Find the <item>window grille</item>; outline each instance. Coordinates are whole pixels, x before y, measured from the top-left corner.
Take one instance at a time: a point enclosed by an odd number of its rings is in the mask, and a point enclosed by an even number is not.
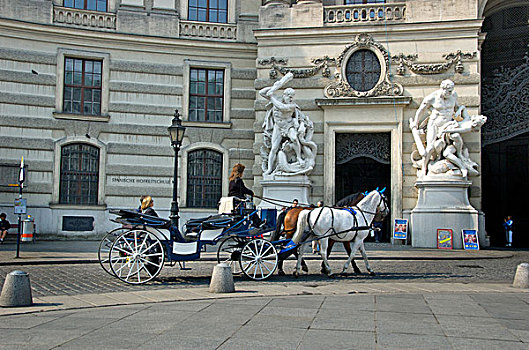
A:
[[[98,61],[65,57],[64,85],[63,102],[63,112],[68,113],[94,115],[101,115],[101,101],[102,65],[102,61]]]
[[[222,193],[222,154],[218,152],[210,150],[199,150],[188,153],[187,178],[187,207],[216,208]]]
[[[373,51],[365,49],[361,49],[353,53],[347,63],[346,68],[346,76],[349,83],[354,90],[362,92],[371,90],[376,86],[381,74],[381,65],[379,59]]]
[[[107,12],[107,0],[64,0],[64,7],[74,8],[79,9],[96,11]]]
[[[194,21],[208,22],[221,23],[227,23],[227,0],[190,0],[188,6],[188,19]]]
[[[189,115],[188,120],[193,121],[223,122],[224,84],[224,70],[213,69],[191,68],[190,71]]]
[[[65,204],[96,205],[98,201],[99,163],[99,148],[86,144],[71,144],[62,147],[61,154],[61,169],[59,202]]]

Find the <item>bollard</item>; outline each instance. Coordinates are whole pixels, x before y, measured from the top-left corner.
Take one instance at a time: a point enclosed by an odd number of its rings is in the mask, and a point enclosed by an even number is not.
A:
[[[211,293],[230,293],[235,291],[234,283],[231,268],[228,264],[224,263],[220,263],[214,267],[210,284],[209,291]]]
[[[23,271],[13,271],[7,275],[3,286],[0,298],[0,305],[4,307],[8,307],[29,306],[33,304],[29,274]]]
[[[513,283],[513,287],[522,288],[529,288],[529,263],[522,263],[518,265]]]

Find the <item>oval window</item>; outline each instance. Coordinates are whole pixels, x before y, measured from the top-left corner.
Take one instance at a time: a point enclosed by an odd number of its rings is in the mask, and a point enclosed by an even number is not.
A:
[[[379,80],[381,72],[381,67],[379,59],[373,51],[365,49],[358,50],[352,54],[347,63],[346,68],[346,73],[347,81],[354,90],[362,92],[368,91],[374,88]]]

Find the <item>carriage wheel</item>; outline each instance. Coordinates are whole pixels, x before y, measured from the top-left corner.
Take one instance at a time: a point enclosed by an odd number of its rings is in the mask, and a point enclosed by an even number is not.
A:
[[[165,257],[163,245],[159,239],[153,234],[144,230],[138,229],[132,229],[122,234],[116,239],[112,245],[109,253],[109,257],[111,269],[115,276],[127,283],[132,284],[143,284],[155,278],[160,272],[164,264]]]
[[[241,253],[243,247],[247,240],[245,240],[237,236],[231,236],[224,239],[219,246],[217,253],[217,263],[224,263],[228,264],[231,268],[232,273],[237,275],[242,273],[240,266],[239,260]]]
[[[98,248],[98,260],[103,270],[111,275],[113,275],[110,264],[109,253],[112,245],[118,236],[125,232],[129,230],[128,228],[117,228],[112,230],[105,235],[101,241]]]
[[[246,243],[242,249],[239,262],[243,273],[250,278],[256,280],[264,280],[271,276],[275,271],[278,265],[278,256],[277,251],[273,244],[266,240],[262,239],[253,239]]]

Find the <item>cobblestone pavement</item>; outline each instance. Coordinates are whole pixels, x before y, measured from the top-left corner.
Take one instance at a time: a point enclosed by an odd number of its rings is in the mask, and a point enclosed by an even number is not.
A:
[[[374,276],[349,274],[332,279],[320,274],[320,259],[308,260],[309,274],[296,279],[291,274],[296,261],[288,260],[285,264],[285,271],[290,275],[284,276],[274,276],[267,281],[255,282],[240,276],[235,276],[235,283],[242,286],[258,283],[275,284],[282,282],[297,283],[307,286],[329,285],[342,282],[345,278],[353,283],[374,282],[446,282],[455,283],[512,282],[517,265],[523,262],[529,262],[529,251],[512,251],[512,257],[500,259],[452,260],[373,260],[369,262],[378,275]],[[208,285],[215,261],[199,261],[186,263],[193,270],[180,270],[178,266],[174,267],[166,266],[155,280],[145,285],[137,286],[128,285],[109,275],[97,263],[85,264],[28,265],[20,266],[0,266],[0,285],[3,285],[6,274],[14,270],[22,270],[29,273],[34,296],[71,295],[94,293],[166,289],[185,287],[203,287]],[[330,260],[331,266],[335,272],[340,272],[345,260]],[[366,271],[362,260],[358,260],[358,265],[362,271]]]

